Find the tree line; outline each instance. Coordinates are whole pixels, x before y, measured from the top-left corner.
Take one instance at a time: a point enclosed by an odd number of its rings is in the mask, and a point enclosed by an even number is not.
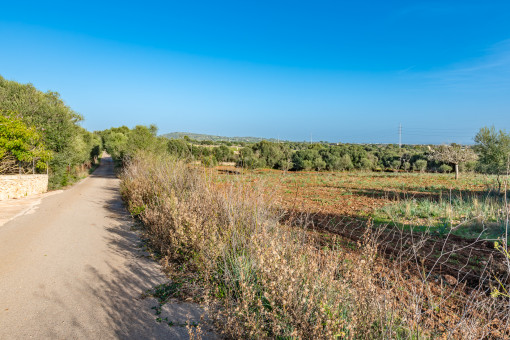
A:
[[[266,168],[296,171],[302,170],[309,171],[350,171],[355,170],[376,171],[455,172],[457,177],[459,172],[476,171],[484,173],[499,174],[505,173],[509,164],[510,144],[510,136],[504,131],[497,131],[493,128],[482,128],[474,138],[475,144],[470,147],[456,144],[446,145],[404,145],[400,147],[394,144],[345,144],[290,142],[279,142],[261,141],[256,143],[221,141],[195,141],[186,136],[181,139],[168,139],[156,136],[157,128],[153,126],[148,127],[138,126],[131,130],[124,126],[97,132],[102,137],[105,149],[116,159],[121,159],[131,155],[137,150],[146,149],[156,152],[165,152],[179,158],[202,163],[207,166],[214,166],[221,162],[230,162],[245,168]]]

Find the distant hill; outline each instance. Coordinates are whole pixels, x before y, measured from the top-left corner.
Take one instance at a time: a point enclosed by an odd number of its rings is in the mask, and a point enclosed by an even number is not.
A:
[[[171,133],[164,134],[161,136],[171,139],[181,139],[185,136],[188,136],[190,139],[200,141],[220,141],[241,142],[245,142],[254,143],[259,142],[265,140],[273,142],[277,142],[277,140],[273,138],[267,139],[268,138],[250,137],[231,137],[211,135],[185,132],[173,132]]]

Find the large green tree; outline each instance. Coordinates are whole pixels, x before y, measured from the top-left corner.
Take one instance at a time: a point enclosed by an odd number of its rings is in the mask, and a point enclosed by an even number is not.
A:
[[[89,163],[91,159],[101,145],[100,140],[84,129],[79,124],[83,117],[75,112],[62,100],[57,92],[44,92],[37,90],[32,84],[23,84],[7,80],[0,76],[0,110],[16,112],[21,120],[28,126],[34,127],[41,133],[42,139],[47,148],[54,153],[50,163],[50,174],[49,185],[51,189],[66,185],[72,181],[76,176],[73,169],[85,163]]]

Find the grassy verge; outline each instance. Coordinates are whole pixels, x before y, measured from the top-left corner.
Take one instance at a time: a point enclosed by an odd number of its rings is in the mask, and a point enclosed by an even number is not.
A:
[[[184,284],[179,280],[179,291],[192,291],[195,296],[211,307],[213,316],[225,335],[236,338],[321,338],[340,339],[411,338],[416,339],[437,337],[464,338],[482,338],[507,334],[508,306],[486,296],[481,291],[466,295],[456,286],[410,274],[405,264],[388,262],[378,256],[375,230],[368,228],[365,236],[354,249],[344,247],[345,241],[334,236],[325,239],[300,225],[282,224],[280,211],[252,186],[237,182],[216,183],[205,169],[193,167],[172,159],[140,154],[131,160],[121,175],[121,190],[132,214],[138,216],[144,224],[152,246],[162,255],[163,261],[171,275],[188,278]]]

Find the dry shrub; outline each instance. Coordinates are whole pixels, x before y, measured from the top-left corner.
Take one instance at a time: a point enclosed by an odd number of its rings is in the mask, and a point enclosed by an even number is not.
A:
[[[212,308],[217,323],[227,336],[238,338],[412,338],[417,339],[441,336],[447,338],[480,338],[504,335],[498,325],[492,325],[501,305],[481,294],[464,297],[456,290],[406,274],[401,266],[394,265],[377,256],[377,236],[368,231],[359,243],[359,250],[349,251],[341,247],[335,238],[325,243],[318,235],[296,226],[281,223],[281,214],[261,195],[240,183],[227,183],[219,187],[211,179],[206,170],[167,157],[139,154],[132,159],[123,172],[121,189],[131,212],[143,221],[152,244],[165,256],[169,269],[180,267],[193,274],[202,288],[203,298]]]

